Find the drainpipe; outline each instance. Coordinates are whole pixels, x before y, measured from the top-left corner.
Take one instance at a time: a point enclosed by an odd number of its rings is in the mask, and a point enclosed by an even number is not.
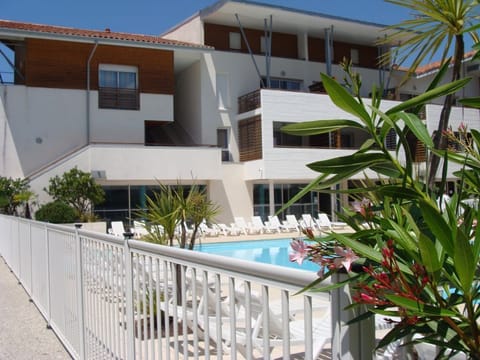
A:
[[[87,145],[90,144],[90,137],[91,139],[90,132],[90,64],[98,45],[98,41],[95,41],[95,45],[90,53],[87,63],[87,81],[86,102],[86,127]]]
[[[332,72],[333,48],[333,26],[329,27],[331,28],[325,28],[325,53],[326,71],[328,76],[332,76]]]

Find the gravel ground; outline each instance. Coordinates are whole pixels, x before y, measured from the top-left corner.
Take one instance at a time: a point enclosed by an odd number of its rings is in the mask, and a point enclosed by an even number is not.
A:
[[[0,360],[29,360],[72,359],[60,342],[52,330],[47,329],[46,322],[34,304],[29,301],[29,297],[14,275],[7,266],[0,256]]]

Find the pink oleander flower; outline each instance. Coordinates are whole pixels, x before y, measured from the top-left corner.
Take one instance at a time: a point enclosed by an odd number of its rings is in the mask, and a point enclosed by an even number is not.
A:
[[[307,244],[302,240],[298,239],[296,239],[292,241],[290,245],[293,251],[289,256],[289,260],[292,262],[296,262],[300,265],[302,264],[304,259],[308,256],[308,252],[309,248]]]
[[[373,217],[372,206],[372,205],[369,199],[364,198],[360,201],[356,201],[352,202],[352,206],[354,211],[362,215],[367,220]]]
[[[335,248],[335,254],[340,257],[334,259],[334,265],[338,268],[342,267],[342,266],[348,271],[350,271],[352,263],[359,259],[359,257],[349,248],[345,249],[341,247],[337,246]]]

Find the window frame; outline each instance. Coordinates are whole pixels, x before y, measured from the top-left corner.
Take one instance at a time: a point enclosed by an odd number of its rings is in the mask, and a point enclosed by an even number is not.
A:
[[[99,64],[98,71],[98,105],[100,109],[140,110],[140,105],[138,71],[138,67],[126,65],[104,64]],[[130,86],[131,80],[127,82],[127,86],[122,86],[121,74],[134,74],[134,82],[133,87]],[[101,74],[105,72],[114,73],[116,74],[111,78],[116,80],[110,84],[104,82],[104,76]]]

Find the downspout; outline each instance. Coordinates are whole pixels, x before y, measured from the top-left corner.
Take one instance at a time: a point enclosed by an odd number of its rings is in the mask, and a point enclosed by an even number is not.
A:
[[[329,27],[331,28],[325,28],[325,53],[326,71],[328,76],[332,76],[332,66],[333,50],[332,52],[333,44],[333,26]]]
[[[90,65],[93,57],[98,45],[98,41],[96,40],[93,48],[91,52],[90,53],[87,63],[87,81],[86,102],[86,127],[87,145],[90,144],[91,135],[90,132],[90,78]]]

